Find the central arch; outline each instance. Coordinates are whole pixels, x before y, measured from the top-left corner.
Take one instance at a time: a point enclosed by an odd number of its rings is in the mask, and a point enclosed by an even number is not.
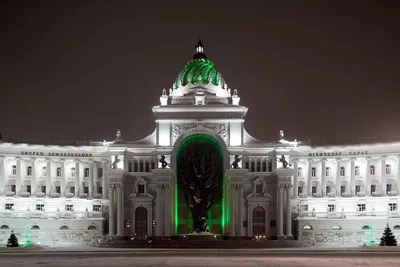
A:
[[[186,234],[193,231],[200,232],[210,231],[215,234],[219,234],[223,235],[227,217],[227,209],[225,202],[226,183],[224,180],[224,151],[217,139],[212,136],[205,133],[195,133],[186,137],[179,145],[176,151],[176,188],[175,192],[176,210],[175,216],[177,234]]]

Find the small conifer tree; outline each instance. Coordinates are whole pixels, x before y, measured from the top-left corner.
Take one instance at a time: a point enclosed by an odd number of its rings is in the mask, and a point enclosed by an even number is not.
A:
[[[386,228],[385,228],[383,236],[381,237],[380,246],[397,246],[397,242],[390,228],[388,223]]]
[[[13,231],[12,231],[7,243],[7,247],[19,247],[18,240]]]

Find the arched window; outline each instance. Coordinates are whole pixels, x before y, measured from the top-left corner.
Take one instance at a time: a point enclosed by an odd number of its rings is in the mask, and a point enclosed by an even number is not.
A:
[[[369,230],[370,227],[368,225],[364,225],[362,228],[362,230],[367,231],[365,230]]]
[[[341,166],[343,167],[340,167],[340,176],[343,177],[345,176],[345,167]]]
[[[60,227],[60,230],[69,230],[68,226],[64,225]]]
[[[40,230],[40,227],[37,225],[33,225],[31,228],[31,230]]]
[[[355,166],[355,171],[354,175],[357,176],[361,175],[360,174],[360,166]]]
[[[12,165],[11,168],[11,173],[12,175],[16,175],[17,170],[16,165]]]
[[[61,177],[61,167],[59,167],[56,169],[56,173],[57,177]]]
[[[388,164],[386,166],[386,174],[389,175],[391,174],[391,166],[392,165]]]
[[[97,230],[97,227],[94,225],[90,225],[88,228],[88,230]]]
[[[313,167],[311,169],[311,175],[312,177],[316,177],[316,169],[317,168]]]
[[[9,229],[9,226],[7,225],[2,225],[0,228],[0,229],[5,230],[5,229]]]
[[[400,225],[395,225],[393,228],[393,230],[398,231],[400,231]]]
[[[32,168],[33,167],[29,166],[27,168],[27,175],[28,177],[32,176]]]
[[[370,175],[375,175],[375,167],[376,166],[372,165],[370,167]]]
[[[298,170],[298,177],[303,177],[303,171],[302,167],[299,167]]]
[[[338,225],[334,225],[333,227],[332,225],[332,230],[341,230],[342,228]]]
[[[312,230],[313,228],[309,225],[307,224],[303,226],[303,230]]]
[[[326,177],[330,177],[331,175],[331,168],[330,167],[326,167],[325,172]]]

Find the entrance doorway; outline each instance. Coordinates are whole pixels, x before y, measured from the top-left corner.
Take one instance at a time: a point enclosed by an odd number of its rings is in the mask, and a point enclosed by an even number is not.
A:
[[[265,209],[263,208],[264,207],[258,206],[254,208],[252,214],[252,226],[253,236],[256,237],[263,239],[265,239],[266,233],[265,229],[266,229],[265,213]]]
[[[135,211],[135,234],[138,238],[142,239],[146,239],[147,237],[147,213],[148,213],[146,208],[142,206],[138,207],[137,207]]]

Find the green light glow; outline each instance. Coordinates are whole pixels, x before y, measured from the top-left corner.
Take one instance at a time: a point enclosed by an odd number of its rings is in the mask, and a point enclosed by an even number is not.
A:
[[[226,84],[220,72],[218,72],[214,65],[210,60],[202,58],[197,58],[199,59],[194,59],[186,63],[183,71],[180,72],[173,86],[176,90],[180,85],[185,86],[190,83],[195,84],[201,82],[203,84],[208,84],[210,83],[216,86],[218,85],[222,87]],[[199,81],[199,76],[201,80]]]
[[[213,137],[207,134],[201,133],[196,133],[185,138],[180,144],[177,150],[176,157],[177,161],[179,157],[180,153],[190,144],[200,139],[204,142],[212,143],[220,154],[222,160],[224,157],[224,153],[223,149],[217,140]],[[222,204],[221,219],[220,221],[222,229],[222,234],[225,235],[226,231],[225,227],[229,221],[229,206],[226,202],[228,199],[225,194],[227,194],[227,189],[228,183],[230,179],[229,175],[223,175],[222,179],[223,179],[222,185],[223,189],[221,200]],[[175,225],[175,234],[178,235],[179,217],[179,213],[178,209],[179,207],[178,180],[179,170],[179,166],[178,161],[176,167],[175,195],[174,215]],[[221,164],[225,164],[222,161]]]
[[[366,237],[366,240],[365,245],[368,246],[377,246],[375,239],[374,231],[372,227],[372,225],[370,225],[369,228],[368,233]]]
[[[28,225],[26,226],[25,237],[25,243],[21,246],[26,247],[32,244],[32,239],[31,235],[30,226]]]

